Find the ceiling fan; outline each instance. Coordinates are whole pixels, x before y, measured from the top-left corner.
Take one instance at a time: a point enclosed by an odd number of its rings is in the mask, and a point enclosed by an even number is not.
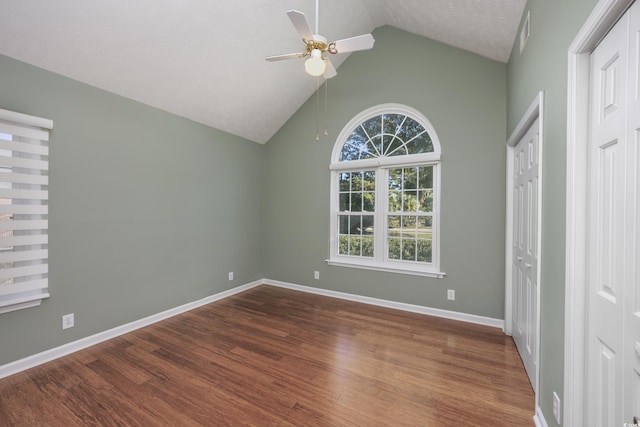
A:
[[[338,54],[370,49],[373,47],[375,40],[371,34],[366,34],[336,41],[329,43],[326,37],[319,34],[318,25],[319,0],[316,0],[316,34],[313,33],[304,13],[294,9],[287,11],[289,18],[305,44],[305,51],[301,53],[295,53],[270,56],[264,58],[268,61],[275,61],[309,57],[305,62],[305,69],[307,73],[313,76],[322,76],[326,79],[334,77],[337,73],[326,54]]]

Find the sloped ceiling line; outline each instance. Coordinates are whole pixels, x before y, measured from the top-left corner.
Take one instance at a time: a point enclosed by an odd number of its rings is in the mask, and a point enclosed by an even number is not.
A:
[[[259,143],[266,143],[315,91],[316,81],[304,73],[302,61],[294,60],[268,64],[263,58],[268,55],[301,51],[301,42],[286,15],[286,10],[297,9],[305,13],[310,23],[315,24],[315,0],[238,0],[231,2],[216,0],[141,0],[134,2],[123,0],[104,1],[96,0],[21,0],[3,3],[0,23],[4,35],[0,39],[0,53],[16,59]],[[508,60],[526,0],[320,0],[320,32],[331,40],[372,32],[377,27],[388,25],[502,62]],[[332,61],[337,68],[348,57],[340,55]]]

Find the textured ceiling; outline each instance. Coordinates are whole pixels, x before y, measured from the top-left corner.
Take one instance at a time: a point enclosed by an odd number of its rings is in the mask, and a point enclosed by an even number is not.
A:
[[[135,0],[2,0],[0,18],[0,53],[14,58],[259,143],[266,143],[273,135],[315,91],[317,81],[304,73],[302,59],[271,63],[264,61],[264,56],[302,51],[303,46],[286,14],[288,9],[297,9],[305,13],[315,31],[315,0]],[[377,27],[389,25],[503,62],[508,60],[526,0],[321,0],[318,31],[331,41],[371,32]],[[346,59],[347,55],[331,56],[336,68]]]

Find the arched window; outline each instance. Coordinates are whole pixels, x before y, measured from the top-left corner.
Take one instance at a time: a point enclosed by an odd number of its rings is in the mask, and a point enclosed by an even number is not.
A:
[[[426,117],[410,107],[396,104],[383,104],[363,111],[351,120],[340,133],[333,150],[331,166],[331,227],[329,264],[439,277],[444,277],[439,265],[440,144],[436,133]]]

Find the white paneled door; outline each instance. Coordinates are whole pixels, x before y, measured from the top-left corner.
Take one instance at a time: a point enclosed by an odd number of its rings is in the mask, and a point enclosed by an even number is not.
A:
[[[627,262],[625,266],[625,274],[628,291],[628,297],[625,301],[625,324],[628,325],[625,331],[625,376],[629,377],[625,382],[624,397],[624,422],[640,425],[640,3],[636,2],[629,12],[629,80],[627,110],[627,140],[628,146],[626,159],[627,181],[626,201],[629,207],[626,211],[627,236],[625,249]]]
[[[638,247],[640,243],[640,175],[638,167],[640,162],[640,126],[638,53],[640,32],[640,3],[636,2],[625,14],[594,51],[591,56],[589,166],[588,178],[587,293],[587,420],[589,426],[614,426],[634,423],[634,417],[640,417],[640,264]]]
[[[513,316],[512,335],[517,347],[534,391],[537,391],[538,302],[538,209],[539,153],[540,149],[539,138],[539,124],[537,119],[530,127],[526,134],[516,145],[514,151],[514,191],[513,200],[514,204],[513,233],[513,281]]]

